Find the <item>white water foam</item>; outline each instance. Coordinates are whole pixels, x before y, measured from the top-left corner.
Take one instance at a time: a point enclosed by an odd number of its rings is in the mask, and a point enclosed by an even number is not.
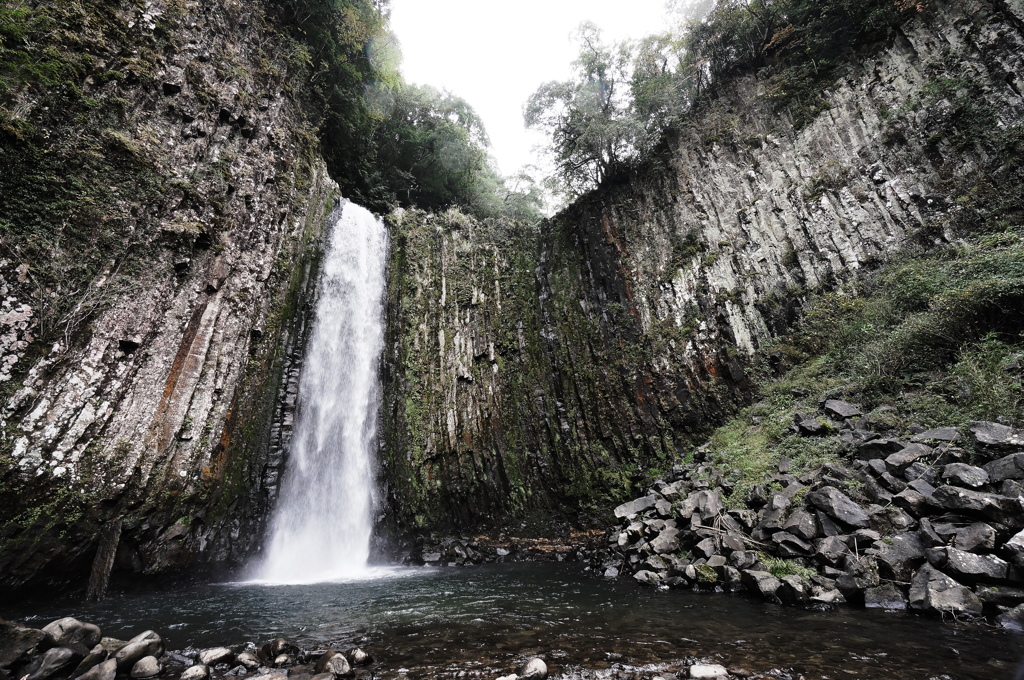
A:
[[[363,208],[350,202],[332,214],[331,237],[324,256],[314,321],[300,378],[296,421],[265,557],[253,572],[256,581],[270,584],[309,583],[377,578],[384,574],[367,566],[376,493],[374,456],[379,390],[378,365],[383,346],[384,322],[384,298],[388,236],[382,221]]]

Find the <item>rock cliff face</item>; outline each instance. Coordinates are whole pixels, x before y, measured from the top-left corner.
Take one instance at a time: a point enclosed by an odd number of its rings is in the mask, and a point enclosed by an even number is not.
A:
[[[543,226],[536,247],[526,233],[500,237],[501,229],[477,225],[456,216],[405,216],[397,222],[390,305],[385,461],[392,526],[403,530],[503,525],[531,515],[579,522],[608,497],[626,498],[635,482],[699,442],[721,416],[749,393],[746,370],[750,359],[795,319],[808,293],[855,283],[855,272],[925,244],[954,239],[958,229],[986,219],[987,211],[1000,200],[994,187],[1020,185],[1019,164],[1006,163],[1006,153],[1017,153],[1024,102],[1024,5],[980,1],[932,4],[932,11],[907,25],[893,45],[867,58],[826,93],[827,107],[800,129],[771,108],[755,79],[741,80],[671,136],[659,157],[618,184],[603,186]]]
[[[337,189],[316,155],[315,137],[290,92],[295,75],[286,49],[260,28],[266,19],[243,3],[149,0],[82,17],[82,33],[103,31],[93,58],[98,70],[121,73],[146,58],[142,74],[125,79],[87,75],[80,87],[99,104],[116,95],[131,111],[107,134],[131,154],[134,171],[151,176],[158,190],[102,206],[108,228],[131,246],[112,245],[108,262],[72,296],[70,310],[56,322],[42,317],[41,304],[52,291],[43,289],[36,274],[46,260],[18,259],[18,248],[7,242],[3,261],[2,376],[6,387],[0,451],[0,578],[6,588],[42,581],[83,584],[99,545],[106,557],[96,559],[99,582],[110,567],[151,574],[186,564],[229,565],[254,548],[275,491],[282,446],[288,435],[304,329],[326,216],[337,199]],[[45,118],[40,101],[28,90],[19,94],[18,113],[26,120]],[[75,259],[58,240],[51,257]]]

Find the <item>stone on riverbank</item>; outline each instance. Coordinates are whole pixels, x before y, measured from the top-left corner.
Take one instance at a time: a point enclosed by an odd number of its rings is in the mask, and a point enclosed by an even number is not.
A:
[[[200,663],[185,669],[180,676],[180,680],[207,680],[210,676],[210,668],[204,664]]]
[[[43,632],[51,636],[54,646],[68,646],[74,644],[81,644],[88,648],[92,648],[100,642],[102,636],[100,628],[93,624],[84,623],[72,617],[65,617],[52,622],[43,628]]]
[[[117,672],[117,663],[115,659],[109,659],[94,667],[79,677],[75,680],[114,680]]]
[[[145,656],[136,662],[133,666],[130,675],[134,680],[145,680],[158,676],[162,670],[162,666],[156,657],[152,656]]]

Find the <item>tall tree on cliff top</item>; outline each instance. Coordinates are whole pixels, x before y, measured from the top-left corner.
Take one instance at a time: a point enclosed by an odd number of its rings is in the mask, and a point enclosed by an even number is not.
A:
[[[528,99],[524,115],[527,126],[547,131],[551,138],[550,151],[569,195],[578,195],[596,186],[630,155],[637,133],[628,114],[628,51],[603,43],[599,28],[588,22],[580,27],[577,38],[580,45],[579,57],[573,62],[573,79],[566,81],[545,83]]]

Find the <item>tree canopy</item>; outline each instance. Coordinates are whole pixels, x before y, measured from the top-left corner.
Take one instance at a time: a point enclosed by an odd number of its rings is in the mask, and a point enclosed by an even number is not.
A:
[[[780,109],[788,109],[797,125],[820,111],[822,90],[841,66],[849,62],[856,50],[884,41],[901,22],[926,8],[927,0],[675,0],[677,21],[663,33],[615,45],[603,42],[599,30],[591,24],[582,24],[578,34],[579,51],[570,80],[542,84],[528,101],[523,114],[527,125],[549,133],[549,148],[563,192],[571,198],[593,189],[614,173],[645,157],[662,139],[666,130],[676,125],[704,100],[714,97],[720,86],[739,74],[752,73],[764,82],[764,95]]]

